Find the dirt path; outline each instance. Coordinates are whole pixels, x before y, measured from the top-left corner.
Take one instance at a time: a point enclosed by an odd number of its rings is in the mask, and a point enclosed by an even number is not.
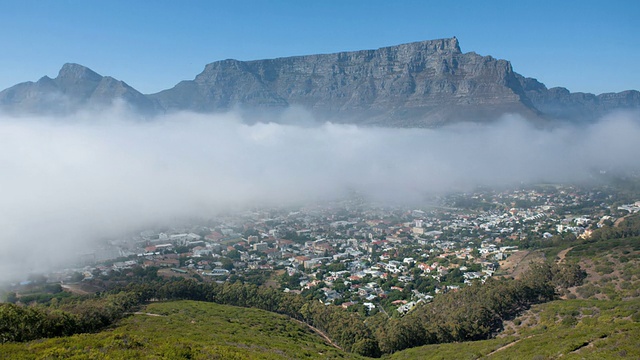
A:
[[[565,258],[567,253],[573,249],[573,247],[570,247],[566,249],[559,252],[557,255],[558,258],[557,263],[561,263]]]
[[[625,219],[631,215],[632,214],[629,214],[617,219],[614,223],[614,227],[619,227],[620,223],[622,223]]]
[[[61,285],[61,288],[73,294],[80,295],[85,295],[92,294],[89,292],[84,290],[79,286],[75,285],[71,285],[63,284],[65,285]]]
[[[487,357],[492,355],[498,352],[513,346],[523,340],[531,338],[532,337],[536,335],[531,335],[524,338],[520,339],[519,339],[503,346],[493,351],[486,355]]]
[[[517,251],[512,254],[505,260],[499,262],[499,266],[500,272],[506,275],[511,275],[514,271],[517,266],[530,252],[526,250],[521,251]]]
[[[542,253],[538,251],[521,250],[513,253],[505,260],[501,261],[499,264],[499,276],[519,278],[529,267],[531,263],[544,261],[544,257]]]
[[[135,312],[132,314],[137,315],[143,315],[157,317],[165,317],[166,315],[155,314],[153,313],[139,312]]]
[[[302,325],[306,326],[313,331],[319,335],[330,345],[340,350],[343,350],[340,346],[334,343],[325,333],[318,329],[302,321],[292,318],[290,319]]]

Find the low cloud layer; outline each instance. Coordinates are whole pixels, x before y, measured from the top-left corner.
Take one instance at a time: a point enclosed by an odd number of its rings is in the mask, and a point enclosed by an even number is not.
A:
[[[115,110],[110,112],[87,112],[64,118],[16,118],[0,116],[0,278],[25,277],[30,271],[41,271],[54,264],[66,253],[75,253],[96,238],[112,236],[150,223],[188,216],[206,217],[229,208],[308,201],[343,196],[347,191],[356,190],[376,199],[410,201],[419,200],[427,194],[470,189],[477,185],[508,185],[523,182],[584,180],[597,169],[640,169],[640,116],[636,113],[618,113],[591,125],[574,126],[566,125],[549,130],[536,129],[522,119],[507,116],[490,125],[464,123],[438,129],[410,129],[364,128],[351,125],[315,124],[310,116],[297,110],[286,114],[276,123],[249,124],[237,114],[203,115],[184,113],[165,116],[150,122],[140,122],[131,114]],[[297,118],[306,126],[284,125],[295,123]]]

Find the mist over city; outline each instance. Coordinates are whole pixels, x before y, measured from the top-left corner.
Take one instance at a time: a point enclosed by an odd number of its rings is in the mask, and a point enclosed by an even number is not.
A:
[[[538,128],[516,115],[507,115],[490,124],[463,122],[436,129],[409,129],[366,127],[317,121],[303,109],[293,109],[267,122],[253,123],[238,112],[205,115],[186,112],[159,116],[149,121],[140,121],[136,114],[115,107],[107,111],[83,111],[64,117],[2,115],[0,122],[0,182],[4,195],[0,207],[0,220],[3,230],[0,253],[3,278],[26,273],[43,271],[85,251],[90,251],[97,241],[163,222],[194,217],[206,218],[225,211],[264,206],[285,206],[340,199],[355,191],[369,199],[394,204],[422,204],[429,196],[473,190],[477,186],[500,187],[539,183],[581,183],[602,181],[598,175],[607,172],[625,173],[640,168],[636,139],[640,138],[639,113],[623,112],[612,114],[590,124],[562,124],[553,128]],[[288,125],[293,119],[304,126]]]

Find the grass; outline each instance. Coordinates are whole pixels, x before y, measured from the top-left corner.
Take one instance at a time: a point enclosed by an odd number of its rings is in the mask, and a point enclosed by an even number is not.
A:
[[[515,337],[504,337],[489,340],[470,342],[430,345],[408,349],[393,354],[390,358],[394,360],[409,360],[418,359],[433,360],[456,359],[465,360],[478,359],[485,356],[493,351],[517,340]]]
[[[574,295],[580,298],[605,299],[613,300],[630,299],[640,297],[640,237],[633,237],[624,239],[602,240],[597,242],[575,246],[567,255],[567,261],[577,262],[588,274],[585,284],[573,290]]]
[[[392,355],[392,359],[529,359],[592,359],[640,358],[640,352],[640,316],[640,298],[627,301],[561,300],[535,306],[516,320],[522,325],[516,326],[517,334],[489,340],[451,344],[429,345],[402,351]]]
[[[342,358],[355,359],[360,358],[327,345],[320,337],[305,327],[283,316],[256,309],[250,309],[193,301],[178,301],[152,304],[142,311],[148,314],[137,314],[129,316],[112,329],[94,334],[84,334],[67,337],[0,345],[0,359],[177,359],[329,359]]]

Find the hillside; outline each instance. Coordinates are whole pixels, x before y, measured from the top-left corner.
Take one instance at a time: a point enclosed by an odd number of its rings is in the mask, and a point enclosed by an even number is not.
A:
[[[464,343],[431,345],[405,350],[394,354],[391,358],[395,360],[424,359],[478,359],[482,358],[493,359],[602,359],[639,358],[640,348],[636,340],[640,337],[640,298],[629,301],[567,300],[562,300],[534,306],[531,310],[513,320],[517,326],[510,328],[495,339]]]
[[[10,343],[0,344],[0,359],[84,358],[133,359],[137,358],[198,359],[317,359],[338,358],[359,359],[356,355],[346,353],[329,345],[317,333],[285,316],[260,310],[192,301],[176,301],[150,304],[141,311],[127,317],[112,328],[95,334],[85,334],[21,343]]]
[[[570,287],[564,296],[568,298],[609,300],[624,300],[640,298],[640,236],[623,239],[601,240],[594,243],[581,244],[570,248],[566,255],[566,261],[579,264],[587,273],[584,285],[577,287]]]
[[[85,334],[21,343],[0,344],[0,359],[83,358],[106,357],[116,359],[150,358],[195,359],[330,359],[338,358],[355,359],[362,358],[334,348],[306,327],[284,316],[258,310],[194,301],[176,301],[150,304],[144,310],[128,317],[112,328],[95,334]],[[629,301],[563,300],[535,306],[512,322],[519,326],[509,328],[495,339],[461,343],[430,345],[405,350],[393,354],[389,359],[553,359],[561,357],[569,359],[596,358],[603,359],[636,358],[640,355],[640,347],[635,340],[640,337],[640,299]]]
[[[494,339],[452,344],[428,345],[404,350],[393,354],[392,359],[504,359],[586,359],[590,358],[605,359],[640,358],[640,345],[636,342],[640,335],[640,237],[635,236],[640,229],[640,216],[634,215],[612,228],[604,228],[595,232],[590,239],[584,240],[579,239],[532,251],[521,251],[503,272],[509,276],[518,276],[528,267],[546,260],[560,264],[577,264],[585,271],[586,276],[582,285],[570,287],[559,292],[563,300],[534,305],[527,311],[511,320],[505,321],[502,329]]]

